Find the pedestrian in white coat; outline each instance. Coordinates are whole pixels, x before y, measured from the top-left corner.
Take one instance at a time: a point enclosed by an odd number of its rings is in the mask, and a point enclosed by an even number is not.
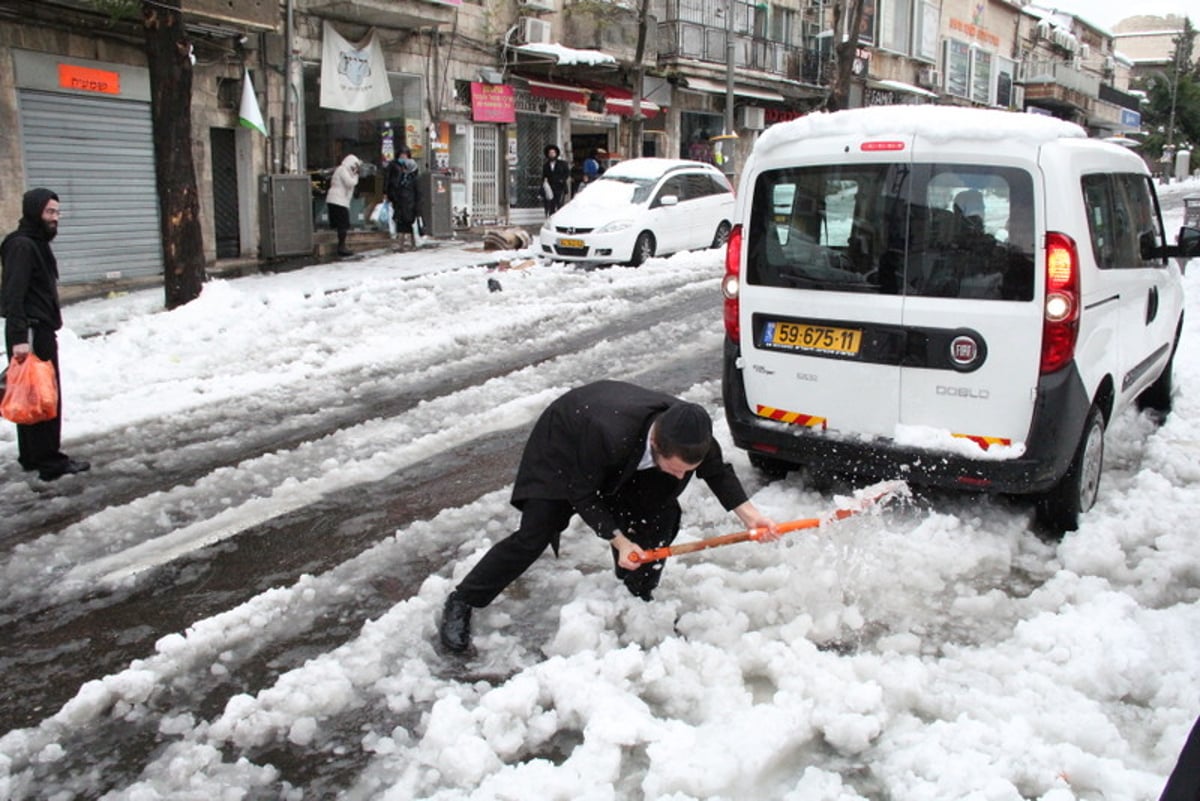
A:
[[[350,226],[350,202],[359,179],[361,162],[357,156],[351,154],[346,156],[333,174],[326,197],[330,226],[336,230],[338,239],[337,254],[340,258],[353,254],[346,246],[346,240]]]

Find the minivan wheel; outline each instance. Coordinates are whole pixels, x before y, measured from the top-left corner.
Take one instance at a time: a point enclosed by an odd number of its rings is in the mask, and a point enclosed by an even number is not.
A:
[[[727,221],[722,221],[719,225],[715,233],[711,247],[715,249],[721,247],[727,243],[729,235],[731,231],[731,224]]]
[[[1099,408],[1093,404],[1089,412],[1081,438],[1069,467],[1056,486],[1039,499],[1037,510],[1037,519],[1057,535],[1077,529],[1080,515],[1092,507],[1097,497],[1103,462],[1104,441],[1104,418]]]
[[[1136,397],[1136,406],[1141,411],[1150,411],[1157,412],[1164,416],[1170,413],[1172,405],[1174,348],[1172,354],[1159,377]]]
[[[792,468],[790,464],[781,460],[748,450],[747,454],[751,465],[763,475],[768,481],[780,480],[784,479]]]
[[[647,231],[643,231],[638,237],[635,243],[630,264],[633,266],[639,266],[648,259],[654,256],[655,250],[655,240],[653,234]]]

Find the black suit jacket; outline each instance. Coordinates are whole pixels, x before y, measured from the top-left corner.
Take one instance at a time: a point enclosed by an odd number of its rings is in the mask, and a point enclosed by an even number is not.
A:
[[[635,474],[645,451],[647,435],[654,418],[678,400],[672,396],[624,382],[602,381],[575,388],[551,403],[537,421],[524,449],[511,500],[519,508],[528,499],[567,500],[584,520],[603,539],[610,539],[619,528],[613,508]],[[724,461],[720,445],[714,440],[708,454],[694,473],[706,482],[727,511],[747,501],[748,497],[731,466]],[[663,504],[674,503],[692,476],[690,472],[681,481],[659,471],[660,481],[656,481]]]

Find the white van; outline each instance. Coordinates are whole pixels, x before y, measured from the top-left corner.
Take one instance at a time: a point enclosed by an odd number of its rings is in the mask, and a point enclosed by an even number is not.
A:
[[[726,264],[724,401],[733,439],[763,471],[779,474],[796,467],[867,478],[896,477],[923,484],[1039,496],[1039,519],[1057,531],[1071,530],[1097,496],[1106,423],[1131,402],[1166,413],[1171,407],[1171,364],[1182,326],[1183,294],[1178,257],[1200,253],[1200,232],[1185,228],[1176,247],[1167,244],[1152,180],[1142,160],[1125,148],[1088,139],[1080,127],[1051,118],[1011,112],[932,106],[891,106],[812,115],[768,129],[757,142],[744,170]]]

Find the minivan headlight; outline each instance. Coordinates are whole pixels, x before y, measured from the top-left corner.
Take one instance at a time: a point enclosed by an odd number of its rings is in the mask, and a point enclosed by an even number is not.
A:
[[[605,234],[610,233],[614,233],[628,229],[633,225],[633,220],[616,220],[608,223],[596,229],[594,233],[600,233]]]

